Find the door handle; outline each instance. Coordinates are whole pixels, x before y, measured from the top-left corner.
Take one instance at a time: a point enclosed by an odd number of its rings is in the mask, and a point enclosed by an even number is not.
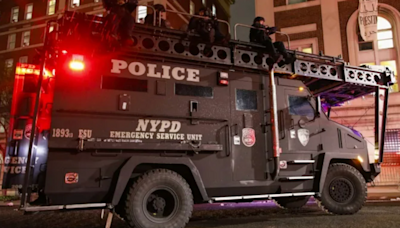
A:
[[[234,136],[237,136],[239,134],[238,129],[238,124],[234,124],[233,127],[234,130],[233,131]]]
[[[193,113],[198,111],[198,101],[190,101],[190,113],[193,114]]]
[[[199,105],[198,101],[191,100],[189,106],[189,108],[190,116],[193,117],[195,112],[198,112]],[[195,125],[199,124],[199,121],[194,121],[192,117],[191,122],[192,123],[190,124]]]
[[[278,119],[279,125],[280,139],[284,139],[286,136],[286,131],[285,127],[284,114],[283,110],[280,110],[279,113],[279,121]]]

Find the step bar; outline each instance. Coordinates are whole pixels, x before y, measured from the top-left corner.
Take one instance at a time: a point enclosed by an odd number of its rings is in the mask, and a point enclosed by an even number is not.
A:
[[[65,210],[82,209],[101,208],[106,208],[109,206],[105,203],[94,203],[92,204],[82,204],[64,205],[44,206],[30,206],[19,209],[26,212],[48,211]]]
[[[287,163],[292,164],[314,164],[315,162],[315,160],[293,160],[295,161],[290,161]]]
[[[292,181],[299,180],[313,180],[314,178],[314,176],[290,176],[288,177],[282,177],[278,180],[286,180],[290,181],[294,180]]]
[[[313,196],[317,194],[316,192],[300,192],[298,193],[289,193],[273,194],[253,195],[243,196],[239,196],[219,197],[215,197],[211,199],[214,201],[219,201],[217,202],[224,201],[236,201],[240,200],[259,199],[269,199],[283,197],[289,197],[308,196]]]

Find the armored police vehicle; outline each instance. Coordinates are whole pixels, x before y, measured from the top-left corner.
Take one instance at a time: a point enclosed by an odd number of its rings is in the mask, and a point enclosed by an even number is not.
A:
[[[281,206],[290,209],[302,207],[312,195],[324,209],[333,214],[352,214],[360,210],[366,199],[367,184],[379,174],[382,160],[389,87],[394,81],[393,71],[350,66],[340,58],[289,51],[297,60],[292,64],[280,66],[267,64],[268,53],[259,45],[233,40],[227,46],[215,44],[211,47],[194,39],[179,31],[137,25],[133,37],[135,44],[130,47],[118,47],[105,39],[102,18],[66,12],[60,20],[49,22],[47,28],[54,24],[56,30],[47,34],[40,65],[19,64],[16,73],[10,131],[7,147],[4,187],[20,188],[22,192],[21,210],[27,212],[53,210],[98,208],[110,210],[106,227],[110,226],[113,213],[118,213],[131,227],[150,228],[167,228],[184,227],[190,218],[194,204],[218,202],[243,202],[273,199]],[[376,94],[376,144],[371,146],[355,131],[329,119],[330,108],[345,102],[372,93]],[[32,202],[31,192],[39,193],[39,200]]]

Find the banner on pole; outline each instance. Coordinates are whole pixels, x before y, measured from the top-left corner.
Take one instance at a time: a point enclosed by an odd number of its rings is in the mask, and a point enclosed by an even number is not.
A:
[[[359,15],[358,19],[359,21],[360,33],[364,41],[373,41],[377,39],[377,32],[378,10],[378,0],[359,0]]]

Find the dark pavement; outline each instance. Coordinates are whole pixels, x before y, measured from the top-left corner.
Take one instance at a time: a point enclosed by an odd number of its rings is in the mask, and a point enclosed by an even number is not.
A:
[[[278,228],[282,227],[313,228],[320,227],[327,228],[331,227],[348,228],[352,227],[361,228],[395,228],[400,227],[400,202],[390,202],[368,203],[359,213],[349,216],[340,216],[328,215],[320,211],[315,202],[311,202],[303,209],[295,213],[284,210],[277,207],[271,202],[265,203],[241,204],[209,205],[197,205],[188,228]],[[58,212],[44,212],[33,215],[24,215],[13,207],[0,207],[0,228],[103,228],[105,224],[105,220],[100,220],[100,210],[82,211]],[[128,228],[123,221],[115,217],[112,228]]]

